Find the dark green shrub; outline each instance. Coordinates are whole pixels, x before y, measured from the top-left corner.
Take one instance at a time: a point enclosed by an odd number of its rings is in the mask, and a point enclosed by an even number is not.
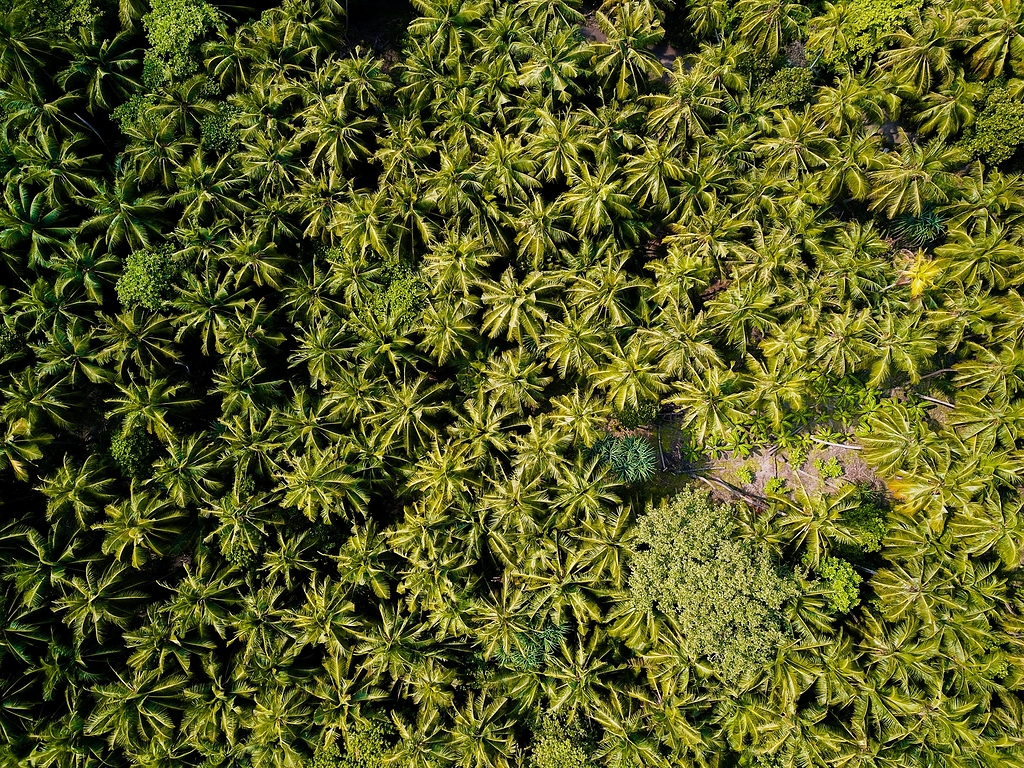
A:
[[[875,552],[880,551],[883,540],[889,529],[889,525],[886,512],[874,503],[868,501],[844,514],[844,520],[856,533],[860,549],[864,552]]]
[[[143,17],[143,23],[154,54],[166,62],[173,77],[185,77],[198,70],[197,57],[198,45],[206,34],[217,27],[221,20],[220,12],[204,0],[151,0],[152,11]]]
[[[160,308],[168,296],[172,283],[181,274],[183,263],[169,244],[149,250],[134,252],[128,255],[124,271],[116,285],[119,300],[125,308],[140,306],[155,310]]]
[[[24,335],[13,328],[5,324],[0,324],[0,361],[5,360],[18,354],[26,348],[26,341]]]
[[[859,603],[859,588],[862,578],[847,561],[834,557],[827,557],[822,562],[819,569],[819,575],[829,591],[828,601],[831,610],[840,614],[846,614]]]
[[[546,656],[558,647],[566,636],[567,629],[565,625],[546,622],[539,627],[526,632],[516,633],[516,643],[511,646],[507,652],[500,647],[495,654],[495,659],[502,667],[526,671],[535,670],[541,667]]]
[[[1024,141],[1024,105],[1019,98],[1013,98],[1006,88],[994,88],[987,94],[982,111],[978,115],[972,128],[962,143],[963,148],[970,156],[994,165],[1010,159]]]
[[[411,319],[415,312],[423,306],[426,296],[426,289],[421,279],[406,266],[401,264],[390,264],[384,270],[385,285],[371,296],[364,307],[364,313],[380,317],[388,317],[395,324]]]
[[[629,588],[634,606],[641,611],[656,607],[679,623],[689,654],[709,658],[723,677],[731,680],[762,667],[789,636],[781,608],[801,591],[794,579],[780,574],[766,547],[758,541],[739,537],[732,507],[713,503],[708,493],[689,488],[640,517],[630,564]]]
[[[232,153],[238,148],[240,141],[240,135],[237,123],[235,111],[225,104],[220,104],[218,108],[218,113],[204,118],[200,124],[202,145],[207,150],[218,155],[228,155]]]
[[[648,425],[657,417],[659,410],[659,403],[648,400],[643,400],[635,406],[631,405],[627,405],[624,409],[617,411],[616,415],[621,425],[625,429],[632,430]]]
[[[905,214],[899,216],[892,222],[891,229],[892,233],[909,244],[920,246],[925,246],[939,239],[946,232],[946,227],[941,216],[931,204],[926,204],[919,215]]]
[[[112,113],[112,117],[118,122],[122,133],[127,133],[130,129],[139,127],[143,121],[149,119],[147,115],[149,109],[154,105],[156,100],[154,94],[134,94],[124,103],[115,108]]]
[[[850,0],[847,14],[841,28],[842,37],[847,41],[848,47],[837,46],[827,55],[822,55],[821,60],[825,63],[834,65],[846,62],[851,64],[863,61],[882,48],[885,36],[899,28],[924,5],[924,0]],[[816,51],[816,45],[823,39],[814,33],[817,19],[812,19],[809,26],[811,34],[807,46],[808,53],[813,55]]]
[[[611,437],[598,441],[591,450],[591,454],[607,465],[625,482],[633,482],[642,481],[654,476],[657,470],[657,459],[654,448],[643,437],[636,436],[632,437]]]
[[[156,451],[154,440],[140,425],[129,427],[123,426],[112,438],[109,451],[110,455],[125,477],[145,477],[150,473],[153,457]]]
[[[591,739],[575,715],[557,715],[547,714],[542,718],[539,729],[534,731],[529,760],[529,768],[589,768],[592,764],[592,754]]]
[[[388,758],[393,750],[393,742],[394,726],[389,722],[375,719],[358,723],[349,729],[345,735],[343,747],[339,745],[337,739],[328,740],[316,749],[311,768],[384,768],[388,763]]]
[[[32,25],[38,25],[48,30],[70,33],[78,26],[88,26],[94,23],[99,12],[91,0],[31,0],[20,5],[25,9]]]
[[[813,73],[809,68],[795,67],[786,67],[776,72],[763,86],[763,95],[766,100],[785,106],[791,106],[807,101],[813,93]]]

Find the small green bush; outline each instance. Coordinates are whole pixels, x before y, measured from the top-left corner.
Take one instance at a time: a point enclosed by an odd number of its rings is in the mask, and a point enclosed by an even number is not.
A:
[[[588,768],[593,764],[589,736],[573,714],[567,717],[548,714],[543,717],[539,728],[534,732],[528,766],[532,768]]]
[[[807,101],[813,93],[813,73],[809,68],[797,67],[786,67],[776,72],[763,86],[763,95],[766,100],[785,106],[792,106]]]
[[[557,648],[565,638],[567,631],[566,625],[549,622],[527,632],[516,633],[517,643],[511,646],[508,652],[501,648],[495,653],[495,658],[499,665],[511,669],[526,671],[540,669],[547,655]]]
[[[21,6],[28,11],[28,18],[33,26],[38,25],[47,30],[52,30],[68,34],[73,32],[76,27],[92,25],[96,21],[99,11],[91,0],[31,0]]]
[[[196,56],[198,45],[206,34],[217,27],[222,21],[218,10],[204,0],[151,0],[152,11],[143,17],[143,23],[154,54],[167,62],[172,74],[176,77],[186,77],[199,69]]]
[[[819,575],[829,590],[828,598],[830,609],[836,613],[843,614],[847,613],[859,604],[859,588],[862,578],[847,561],[834,557],[828,557],[823,560],[819,569]]]
[[[757,669],[774,656],[776,650],[791,634],[782,612],[783,605],[801,592],[795,578],[782,574],[763,541],[741,537],[732,507],[713,503],[707,492],[689,488],[639,518],[630,563],[629,589],[634,606],[640,611],[654,607],[676,620],[686,642],[686,651],[694,656],[706,656],[715,664],[717,673],[732,680]]]
[[[765,494],[779,494],[785,492],[786,488],[785,489],[786,484],[784,479],[776,477],[772,477],[765,483]]]
[[[0,361],[13,357],[26,348],[26,341],[25,336],[9,326],[4,324],[0,324]]]
[[[122,132],[127,134],[130,129],[140,127],[144,120],[148,120],[148,111],[156,102],[155,96],[150,93],[145,94],[134,94],[125,102],[114,109],[111,116],[117,121]]]
[[[829,480],[838,478],[844,475],[845,471],[836,457],[831,457],[826,461],[822,459],[815,459],[814,466],[822,480]]]
[[[315,752],[311,768],[385,768],[388,764],[388,759],[394,748],[392,736],[395,732],[394,726],[386,721],[374,719],[356,724],[348,730],[344,740],[344,746],[339,746],[337,739],[330,739],[318,746]]]
[[[631,430],[646,426],[652,422],[657,416],[659,411],[659,403],[648,400],[644,400],[635,406],[629,405],[616,413],[617,418],[624,429]]]
[[[237,123],[235,112],[225,103],[218,106],[218,112],[203,119],[200,124],[202,145],[207,150],[218,155],[228,155],[236,151],[240,143],[240,134]]]
[[[849,43],[847,48],[836,47],[829,55],[821,57],[824,63],[834,65],[843,63],[854,64],[862,62],[882,48],[885,36],[899,28],[924,5],[924,0],[850,0],[847,14],[841,28],[842,36]],[[817,50],[816,45],[822,38],[814,33],[818,19],[812,19],[809,26],[810,36],[807,46],[808,53],[813,54]]]
[[[1006,161],[1013,156],[1024,141],[1024,103],[1012,96],[1006,88],[993,88],[988,94],[983,108],[970,131],[962,143],[962,147],[971,157],[981,159],[993,165]]]
[[[169,293],[172,283],[181,274],[183,263],[169,244],[154,249],[134,252],[128,255],[124,271],[116,285],[119,300],[125,308],[140,306],[150,309],[157,310],[162,306]]]
[[[801,468],[808,458],[810,448],[806,445],[801,443],[794,445],[787,450],[787,458],[789,463],[795,468]]]
[[[136,425],[129,428],[124,426],[115,434],[111,442],[109,453],[123,475],[127,478],[146,477],[150,472],[155,449],[154,440],[141,426]]]
[[[917,246],[925,246],[939,239],[946,232],[946,227],[941,216],[935,209],[932,204],[926,204],[919,215],[905,214],[898,216],[893,222],[891,229],[892,233],[909,244]]]
[[[368,300],[362,312],[381,317],[389,317],[396,324],[411,319],[426,301],[426,288],[422,280],[406,266],[401,264],[390,264],[384,271],[385,286],[377,290]]]
[[[734,476],[740,483],[745,485],[753,482],[755,474],[752,468],[747,465],[743,465],[735,471]]]
[[[844,519],[847,523],[857,534],[858,542],[863,552],[876,552],[881,550],[883,540],[889,529],[888,519],[885,511],[872,502],[867,502],[851,510],[844,514]]]
[[[657,460],[654,448],[642,437],[635,436],[631,437],[611,437],[598,441],[591,450],[591,456],[596,456],[603,463],[607,465],[625,482],[636,482],[646,480],[654,476],[657,471]]]

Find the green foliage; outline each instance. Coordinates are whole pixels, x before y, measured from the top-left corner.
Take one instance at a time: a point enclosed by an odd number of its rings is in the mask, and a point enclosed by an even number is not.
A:
[[[80,26],[87,27],[94,24],[100,11],[92,0],[31,0],[21,5],[28,11],[28,16],[31,24],[37,24],[47,30],[68,34]]]
[[[124,103],[113,110],[112,116],[118,123],[122,132],[127,134],[130,129],[136,129],[141,126],[142,122],[148,118],[148,112],[156,102],[155,96],[150,93],[145,94],[134,94]]]
[[[26,339],[24,334],[4,323],[0,323],[0,362],[4,361],[17,355],[25,349],[26,345]]]
[[[408,321],[423,307],[426,299],[426,287],[417,274],[403,264],[387,264],[383,272],[384,287],[377,289],[365,304],[364,313],[367,318],[374,317],[380,320],[387,320],[395,326]]]
[[[600,462],[608,466],[625,482],[631,483],[646,480],[654,476],[657,471],[657,456],[655,450],[646,439],[640,436],[618,437],[613,436],[600,439],[590,450],[591,456],[596,456]]]
[[[864,500],[859,505],[844,513],[844,519],[850,527],[858,533],[858,545],[863,552],[877,552],[881,550],[883,541],[888,531],[890,526],[886,512],[873,502],[869,500]]]
[[[142,18],[154,54],[167,62],[174,77],[185,77],[197,71],[197,48],[202,39],[223,21],[218,10],[204,0],[150,0],[152,10]]]
[[[813,73],[809,68],[797,67],[787,67],[775,72],[762,86],[763,97],[768,101],[783,106],[792,106],[808,101],[813,93]]]
[[[385,768],[389,763],[389,757],[394,750],[393,737],[395,730],[393,725],[386,721],[374,718],[354,724],[345,732],[344,745],[340,747],[336,739],[330,739],[319,745],[315,752],[311,768]]]
[[[745,464],[736,469],[734,476],[738,482],[745,485],[754,482],[755,473],[752,467],[747,464]]]
[[[918,215],[902,214],[894,219],[891,229],[893,234],[909,244],[917,246],[929,245],[943,236],[947,230],[942,216],[933,204],[926,204]]]
[[[849,0],[841,27],[842,36],[847,42],[847,46],[838,46],[828,54],[822,56],[822,61],[831,65],[838,65],[844,62],[854,64],[864,61],[882,48],[885,37],[901,27],[924,5],[924,0]],[[809,54],[817,52],[813,45],[816,37],[812,34],[808,47]],[[816,25],[822,23],[822,16],[810,22],[812,33]]]
[[[689,488],[638,519],[636,542],[630,562],[629,588],[635,606],[642,611],[655,607],[678,621],[690,655],[710,658],[720,675],[731,679],[757,669],[766,663],[789,634],[780,614],[782,607],[801,591],[792,577],[781,575],[765,547],[756,541],[739,539],[732,507],[713,503],[708,493]]]
[[[144,55],[141,79],[144,86],[151,91],[156,91],[171,81],[173,76],[170,64],[153,49],[148,49]]]
[[[541,668],[547,655],[558,648],[567,635],[567,627],[563,624],[545,621],[525,632],[515,632],[515,642],[506,650],[499,647],[494,657],[500,665],[509,669],[525,671],[533,671]]]
[[[795,469],[803,466],[809,456],[810,450],[809,440],[807,443],[801,443],[795,444],[787,450],[787,460]]]
[[[238,149],[240,142],[240,133],[237,120],[237,110],[226,104],[220,103],[216,114],[203,118],[200,124],[202,145],[209,151],[218,155],[230,155]]]
[[[541,720],[539,728],[534,731],[529,759],[529,768],[589,768],[593,764],[591,738],[578,719],[573,714],[567,715],[545,714]]]
[[[629,404],[624,408],[616,411],[616,417],[624,429],[631,430],[649,425],[658,415],[660,403],[652,400],[643,399],[636,405]]]
[[[840,614],[846,614],[859,604],[859,588],[862,578],[847,561],[836,557],[826,557],[822,562],[817,572],[829,591],[828,598],[830,609],[834,612]]]
[[[845,471],[837,457],[833,456],[826,460],[818,458],[814,462],[814,466],[819,475],[822,480],[832,480],[843,476]]]
[[[984,107],[977,116],[973,126],[965,135],[962,145],[968,156],[979,158],[992,165],[996,165],[1012,158],[1024,141],[1024,105],[1019,96],[1013,96],[1007,88],[997,87],[990,89],[984,103]]]
[[[140,478],[150,475],[153,459],[157,449],[153,438],[140,424],[131,426],[123,425],[113,437],[111,441],[109,452],[111,456],[123,475],[128,478]]]
[[[783,493],[787,491],[786,487],[786,483],[784,479],[776,477],[772,477],[767,480],[765,484],[765,493],[769,495],[775,495]]]
[[[184,265],[180,256],[176,254],[172,245],[168,244],[153,249],[133,252],[127,256],[123,273],[117,282],[116,287],[119,300],[125,308],[140,306],[155,310],[161,308],[169,295],[172,284],[182,272]]]

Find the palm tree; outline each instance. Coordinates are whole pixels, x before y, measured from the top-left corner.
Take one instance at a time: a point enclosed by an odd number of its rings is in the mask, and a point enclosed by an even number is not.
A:
[[[775,56],[788,40],[794,37],[809,15],[807,10],[799,3],[786,0],[740,0],[736,7],[736,11],[740,18],[739,32],[756,51],[771,57]]]
[[[78,133],[60,141],[52,132],[47,132],[20,143],[13,149],[22,167],[24,180],[43,186],[46,200],[58,210],[69,206],[74,200],[95,190],[91,172],[99,159],[98,155],[84,155],[89,141]]]
[[[1017,0],[983,0],[971,13],[971,20],[978,30],[972,37],[967,51],[971,56],[975,72],[984,78],[998,77],[1006,70],[1019,72],[1024,60],[1024,37],[1020,26],[1024,20],[1024,6]]]
[[[583,73],[582,64],[586,54],[586,48],[572,25],[550,34],[545,34],[538,39],[516,46],[516,53],[526,56],[526,60],[520,69],[518,81],[521,86],[548,93],[553,102],[555,97],[562,102],[569,102],[580,89],[576,81]]]
[[[145,492],[133,482],[130,499],[121,503],[109,505],[106,510],[107,519],[93,528],[105,532],[102,548],[103,554],[113,554],[118,561],[127,560],[133,568],[139,569],[148,559],[151,552],[161,558],[166,554],[170,546],[183,531],[187,517],[179,505]]]
[[[644,83],[650,78],[660,76],[663,71],[662,64],[648,48],[659,42],[664,35],[664,30],[655,18],[652,6],[648,3],[629,0],[617,5],[614,21],[599,11],[597,15],[598,25],[608,40],[592,44],[594,51],[592,63],[595,74],[602,79],[605,87],[613,90],[616,99],[623,102],[631,95],[644,92]]]
[[[623,182],[616,177],[616,170],[611,164],[602,164],[592,173],[589,165],[583,164],[579,177],[573,178],[571,189],[560,196],[560,205],[572,215],[576,229],[580,237],[606,235],[616,226],[620,226],[622,232],[629,233],[633,211],[630,196],[623,191]]]
[[[48,256],[75,231],[73,227],[61,226],[63,213],[60,207],[52,208],[44,191],[31,195],[30,187],[22,185],[9,185],[4,192],[5,207],[0,208],[0,245],[9,252],[4,259],[10,268],[17,273],[22,272],[21,261],[14,255],[27,244],[28,266],[32,269],[48,265]]]
[[[116,682],[94,687],[92,691],[98,703],[88,723],[86,733],[106,733],[111,743],[127,748],[137,744],[169,740],[173,732],[171,713],[181,709],[181,695],[186,679],[184,675],[161,676],[155,669],[137,673],[127,681],[119,675]]]
[[[50,520],[67,521],[68,515],[73,515],[77,525],[84,530],[92,523],[91,518],[102,510],[105,504],[114,499],[110,489],[115,479],[108,474],[109,470],[96,454],[91,454],[79,463],[65,453],[61,465],[53,473],[42,478],[39,490],[47,496],[47,515]]]
[[[776,172],[786,175],[800,175],[828,164],[836,149],[834,141],[818,128],[808,106],[802,113],[794,113],[788,109],[783,112],[775,131],[775,135],[766,137],[755,146],[755,151],[765,157],[769,168]]]
[[[949,169],[955,166],[960,159],[959,151],[947,146],[938,137],[925,144],[912,143],[902,132],[900,142],[900,149],[885,156],[884,166],[869,175],[873,189],[870,196],[872,210],[881,209],[891,218],[904,211],[918,216],[926,204],[945,202],[948,198],[947,192],[953,185],[953,175]]]
[[[66,49],[72,59],[70,66],[58,74],[57,81],[65,90],[73,91],[78,82],[82,82],[80,87],[85,93],[86,106],[90,114],[95,114],[99,111],[110,111],[117,102],[125,100],[130,93],[142,90],[142,83],[131,76],[131,71],[142,61],[138,55],[142,51],[133,45],[133,35],[123,31],[109,39],[104,39],[99,36],[96,26],[87,27],[83,25],[79,30],[79,38],[70,42]]]
[[[164,379],[155,379],[154,381],[140,385],[130,381],[126,383],[117,382],[117,388],[122,393],[120,397],[111,398],[108,402],[115,406],[110,411],[110,416],[123,418],[125,427],[129,429],[136,425],[142,426],[165,442],[169,442],[174,434],[174,429],[168,420],[174,413],[189,409],[197,404],[200,400],[177,397],[179,393],[188,388],[183,383],[172,383]]]
[[[132,171],[119,173],[112,185],[100,185],[94,194],[82,199],[83,203],[92,210],[93,215],[82,222],[79,229],[83,234],[98,231],[106,231],[104,239],[108,247],[116,246],[124,242],[134,250],[143,250],[152,244],[154,234],[158,231],[161,210],[156,193],[142,191],[141,179]]]
[[[96,339],[104,345],[95,358],[104,365],[115,359],[118,363],[114,369],[122,380],[139,371],[148,376],[156,376],[167,371],[168,364],[179,359],[181,354],[173,347],[172,338],[173,329],[168,319],[135,306],[131,311],[110,317],[100,313],[99,317],[104,324]]]
[[[710,368],[705,374],[692,381],[681,381],[676,386],[676,392],[665,400],[669,403],[683,408],[683,417],[680,423],[680,428],[689,430],[701,445],[726,434],[737,424],[747,419],[746,407],[749,395],[740,388],[741,379],[735,374],[721,371],[717,368]]]
[[[548,312],[555,305],[546,297],[558,287],[558,283],[542,271],[532,272],[520,281],[515,278],[513,271],[509,269],[505,271],[497,283],[484,279],[479,284],[482,290],[481,300],[485,308],[481,329],[494,338],[503,331],[508,339],[521,343],[526,336],[539,343],[542,325],[548,316]]]
[[[63,620],[74,632],[76,646],[80,646],[90,630],[98,643],[102,643],[104,635],[111,626],[123,628],[135,614],[139,602],[146,594],[134,588],[137,582],[124,575],[126,567],[118,563],[111,563],[104,571],[97,561],[89,561],[82,577],[76,576],[62,584],[63,597],[54,604],[64,614]]]
[[[919,96],[926,94],[936,86],[940,88],[949,84],[955,73],[954,46],[962,45],[967,36],[968,18],[954,9],[930,8],[922,14],[910,19],[911,31],[897,30],[892,33],[891,40],[900,44],[880,53],[879,65],[893,71],[902,83],[909,85]]]
[[[168,455],[157,460],[154,464],[153,482],[165,488],[169,499],[182,508],[189,504],[208,503],[224,486],[218,477],[221,461],[216,445],[197,434],[173,440],[168,447]]]
[[[421,15],[410,24],[409,31],[422,40],[429,49],[441,58],[447,67],[453,67],[464,59],[468,48],[473,48],[479,45],[479,33],[474,27],[477,22],[483,19],[488,9],[487,3],[480,0],[415,0],[414,5]]]
[[[501,697],[491,697],[485,692],[472,693],[462,708],[456,710],[448,736],[451,746],[457,755],[456,764],[462,768],[509,768],[515,744],[511,730],[511,721],[502,714],[509,700]]]
[[[319,518],[328,524],[334,514],[351,519],[353,512],[365,514],[369,498],[358,474],[361,469],[351,463],[353,456],[351,447],[338,447],[310,450],[301,456],[286,456],[287,468],[276,474],[282,485],[283,505],[297,507],[312,520]]]

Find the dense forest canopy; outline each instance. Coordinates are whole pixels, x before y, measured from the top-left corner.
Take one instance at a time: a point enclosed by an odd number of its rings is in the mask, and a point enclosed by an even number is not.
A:
[[[611,0],[596,8],[571,0],[293,0],[261,8],[184,0],[0,0],[0,608],[0,764],[20,768],[1011,768],[1024,766],[1024,512],[1020,492],[1024,471],[1024,0]]]

